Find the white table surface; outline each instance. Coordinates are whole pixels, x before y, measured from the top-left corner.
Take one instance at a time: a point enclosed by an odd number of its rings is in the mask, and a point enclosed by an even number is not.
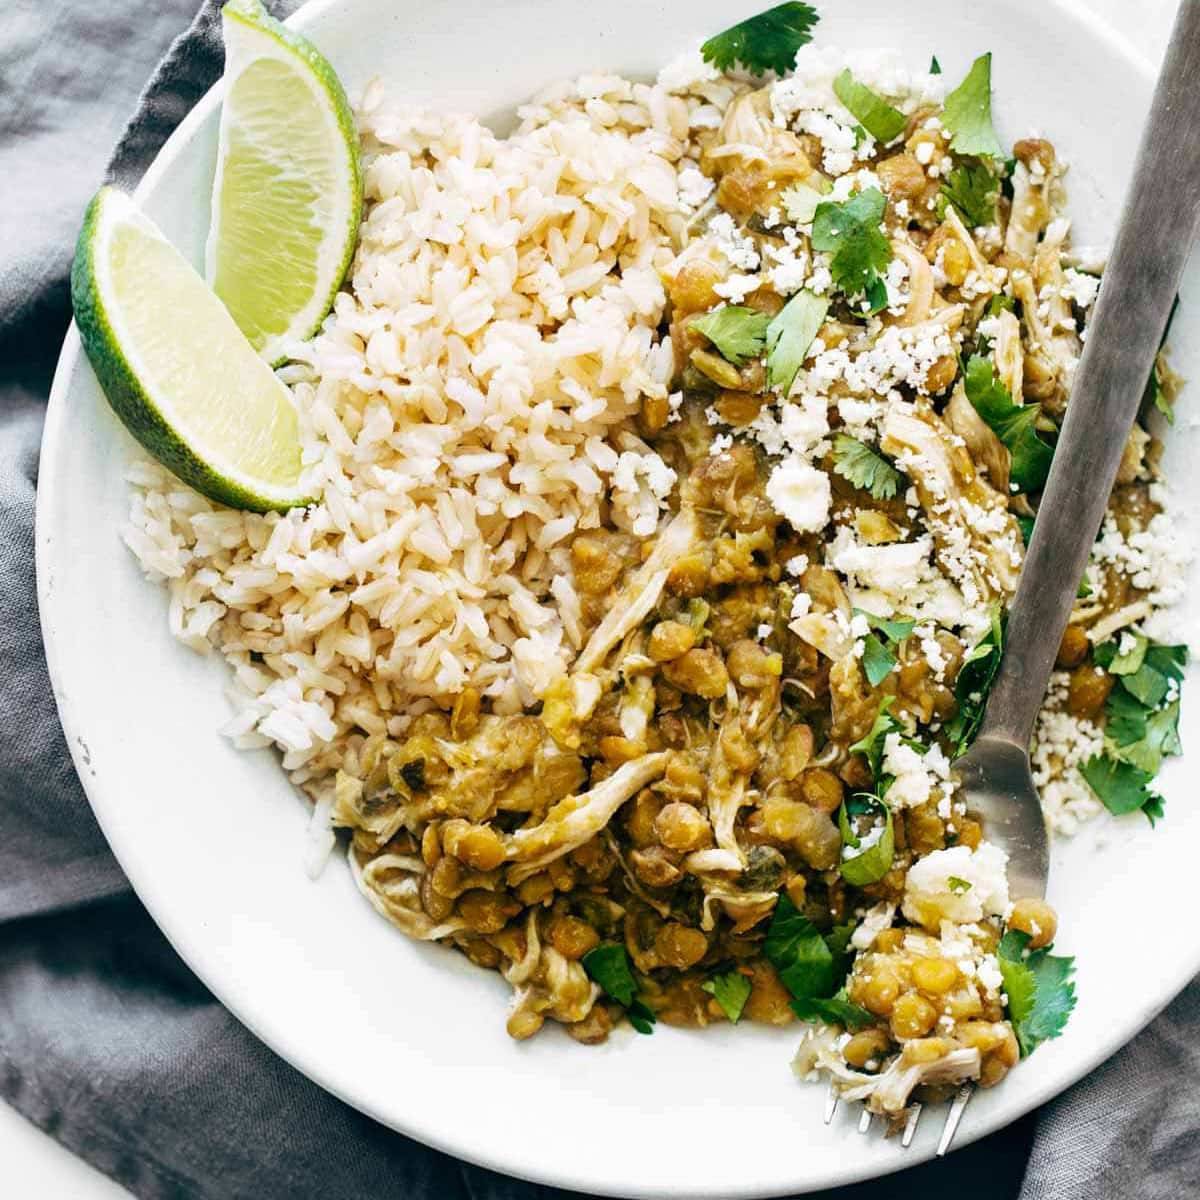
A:
[[[5,1194],[15,1200],[118,1200],[129,1195],[126,1191],[68,1152],[6,1105],[0,1102],[0,1159],[3,1163]],[[1096,18],[1105,21],[1116,31],[1127,38],[1134,48],[1149,61],[1161,60],[1175,6],[1175,0],[1144,0],[1133,7],[1123,0],[1077,0],[1080,6],[1091,10]]]

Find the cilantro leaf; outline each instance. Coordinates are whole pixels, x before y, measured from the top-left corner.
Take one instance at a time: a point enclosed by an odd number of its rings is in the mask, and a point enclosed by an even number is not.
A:
[[[864,755],[870,765],[874,776],[878,778],[883,754],[883,744],[888,734],[902,731],[902,726],[898,719],[889,712],[895,698],[884,695],[870,730],[856,742],[848,747],[849,754],[859,753]]]
[[[811,30],[819,19],[817,11],[806,3],[791,2],[778,5],[744,21],[738,23],[708,39],[701,47],[702,58],[721,71],[728,71],[738,62],[753,75],[761,77],[769,68],[781,76],[793,68],[797,49],[811,41]]]
[[[882,634],[890,644],[898,645],[910,636],[916,623],[913,619],[885,619],[865,610],[854,608],[853,613],[865,618],[871,628]]]
[[[1145,647],[1142,659],[1135,670],[1122,674],[1118,673],[1121,686],[1144,705],[1149,708],[1157,708],[1170,692],[1172,683],[1177,684],[1181,681],[1188,654],[1186,646],[1149,643]]]
[[[780,197],[789,220],[798,225],[811,224],[817,207],[822,201],[823,197],[830,189],[830,185],[825,183],[822,191],[808,184],[797,183],[781,192]]]
[[[1110,640],[1096,647],[1093,657],[1097,665],[1107,670],[1110,674],[1119,676],[1133,674],[1142,667],[1150,640],[1141,634],[1133,633],[1128,636],[1131,645],[1122,637],[1122,643]],[[1126,644],[1128,648],[1122,652],[1119,648],[1121,644]]]
[[[701,989],[714,997],[728,1019],[735,1024],[739,1021],[752,989],[751,979],[736,970],[730,970],[712,976],[701,984]]]
[[[1163,758],[1182,752],[1178,731],[1180,708],[1178,689],[1188,657],[1186,646],[1155,643],[1140,633],[1124,634],[1119,641],[1108,641],[1096,647],[1093,656],[1097,665],[1105,669],[1116,681],[1105,705],[1106,760],[1126,764],[1145,776],[1138,791],[1139,777],[1114,765],[1110,771],[1093,764],[1094,779],[1084,775],[1102,800],[1101,788],[1119,792],[1116,803],[1143,809],[1153,821],[1161,812],[1161,800],[1146,786],[1161,767]]]
[[[833,994],[836,985],[834,955],[816,926],[799,912],[786,893],[780,893],[764,945],[764,954],[779,975],[781,980],[793,996],[802,999]]]
[[[767,368],[769,385],[786,395],[828,313],[829,303],[825,298],[806,290],[802,290],[789,300],[782,310],[770,321],[765,330],[765,340],[767,348]]]
[[[1035,492],[1044,485],[1053,457],[1054,450],[1037,435],[1035,422],[1040,412],[1040,404],[1016,405],[1006,388],[998,380],[991,360],[975,355],[968,360],[964,377],[967,398],[1009,451],[1012,459],[1011,477],[1020,492]]]
[[[874,311],[886,304],[886,289],[879,275],[892,259],[891,245],[880,227],[886,204],[883,194],[878,188],[866,188],[844,202],[825,201],[818,205],[813,218],[812,245],[816,250],[833,254],[830,267],[834,282],[849,298],[866,293]]]
[[[1079,766],[1080,773],[1107,809],[1115,815],[1122,815],[1150,808],[1160,816],[1162,799],[1148,787],[1154,775],[1130,763],[1104,754],[1094,755]]]
[[[798,911],[786,893],[780,893],[764,945],[764,954],[793,998],[791,1008],[803,1020],[819,1020],[853,1029],[874,1022],[872,1015],[848,1001],[844,987],[838,988],[838,981],[844,979],[851,960],[850,940],[854,925],[838,925],[824,935]]]
[[[656,1018],[654,1012],[638,998],[639,986],[633,974],[627,951],[624,946],[613,943],[602,943],[585,954],[581,960],[586,973],[605,993],[625,1007],[631,1024],[638,1033],[651,1034]]]
[[[996,221],[996,204],[1000,190],[999,181],[983,161],[962,163],[954,168],[942,184],[939,195],[939,217],[944,217],[945,205],[950,204],[960,213],[968,227],[986,226]]]
[[[936,55],[932,56],[929,70],[929,74],[934,75],[938,75],[942,74],[942,69]]]
[[[833,470],[855,486],[867,491],[877,500],[891,499],[896,495],[904,477],[886,458],[864,443],[848,435],[839,433],[834,437],[833,458]]]
[[[806,1021],[820,1020],[828,1024],[840,1025],[848,1029],[859,1029],[874,1023],[875,1018],[870,1012],[848,1000],[846,991],[843,987],[834,996],[827,998],[810,998],[793,1000],[790,1006],[799,1018]]]
[[[1147,709],[1135,698],[1118,686],[1113,688],[1106,702],[1105,709],[1106,716],[1105,733],[1112,744],[1117,748],[1134,745],[1146,737],[1147,729]]]
[[[991,56],[990,51],[976,59],[962,83],[946,96],[941,121],[943,126],[951,135],[951,149],[960,154],[1001,158],[1003,151],[992,124],[991,103]]]
[[[873,631],[864,639],[863,666],[871,686],[877,686],[897,666],[897,660],[889,646],[901,644],[911,633],[916,622],[909,620],[888,620],[859,609],[854,609],[855,616],[863,616]]]
[[[1143,734],[1140,738],[1119,748],[1118,757],[1153,776],[1160,770],[1163,758],[1181,753],[1182,749],[1178,728],[1180,713],[1180,705],[1178,701],[1173,702],[1145,717]]]
[[[840,862],[840,872],[847,883],[861,887],[875,883],[882,879],[891,868],[895,850],[893,815],[890,808],[878,797],[868,793],[858,793],[842,804],[838,814],[838,823],[843,842],[843,856]],[[875,820],[868,834],[860,836],[856,834],[853,824],[854,818],[863,815],[873,816]],[[859,850],[858,854],[846,855],[846,849]]]
[[[1164,801],[1160,795],[1153,792],[1141,810],[1149,821],[1152,828],[1156,826],[1157,822],[1164,816]]]
[[[1008,998],[1008,1014],[1017,1036],[1023,1056],[1028,1056],[1042,1043],[1061,1034],[1076,1003],[1075,984],[1070,980],[1074,970],[1074,957],[1052,955],[1047,948],[1028,953],[1029,934],[1010,929],[1001,940],[997,950],[997,959]]]
[[[895,108],[870,88],[854,79],[847,67],[839,73],[833,84],[834,93],[845,107],[874,139],[882,144],[890,142],[904,130],[907,120],[904,114]]]
[[[954,716],[946,725],[946,732],[954,748],[954,757],[960,756],[971,744],[982,722],[988,695],[999,667],[1003,652],[1004,636],[1003,620],[998,605],[993,611],[990,629],[964,658],[955,683],[957,708]]]
[[[855,927],[854,921],[833,926],[830,932],[824,935],[824,939],[833,956],[835,975],[844,975],[849,968],[853,953],[851,949],[851,940]]]
[[[893,670],[897,664],[897,658],[875,633],[871,633],[863,641],[863,649],[862,662],[865,673],[871,686],[876,688]]]
[[[761,354],[766,343],[767,329],[772,319],[766,314],[740,305],[724,305],[690,321],[689,328],[698,332],[708,339],[724,358],[736,366],[741,366],[748,360]]]

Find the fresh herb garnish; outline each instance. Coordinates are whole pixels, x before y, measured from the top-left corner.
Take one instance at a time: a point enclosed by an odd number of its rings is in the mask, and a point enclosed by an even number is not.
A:
[[[854,614],[865,619],[872,630],[863,640],[863,668],[872,687],[877,686],[895,668],[898,660],[890,647],[900,645],[910,635],[915,624],[913,620],[886,620],[864,610],[854,609]]]
[[[846,479],[854,486],[867,491],[877,500],[892,499],[897,493],[904,477],[886,458],[864,443],[848,435],[839,433],[835,435],[833,450],[833,468],[836,473]]]
[[[996,205],[1000,190],[1000,183],[985,162],[976,160],[962,163],[954,168],[942,184],[939,195],[938,213],[939,219],[944,218],[946,204],[952,205],[960,214],[968,227],[986,226],[994,223],[996,219]]]
[[[751,979],[736,970],[730,970],[712,976],[701,984],[701,989],[714,997],[728,1019],[735,1024],[739,1021],[752,989]]]
[[[688,327],[706,337],[725,359],[739,367],[747,361],[760,355],[763,351],[771,318],[766,314],[740,305],[725,305],[692,320]]]
[[[1117,677],[1118,686],[1147,708],[1157,708],[1171,692],[1173,683],[1177,687],[1182,682],[1184,669],[1188,661],[1188,648],[1183,644],[1171,645],[1153,642],[1142,634],[1127,634],[1129,641],[1102,643],[1094,652],[1095,663]],[[1122,652],[1121,644],[1127,645]]]
[[[1008,930],[997,948],[997,959],[1008,1000],[1008,1014],[1017,1036],[1023,1056],[1029,1056],[1041,1043],[1061,1035],[1076,1002],[1075,986],[1071,979],[1074,969],[1074,957],[1052,955],[1049,948],[1028,952],[1029,935],[1021,931]]]
[[[815,250],[832,254],[830,267],[834,282],[848,297],[865,295],[873,313],[887,306],[887,290],[880,273],[885,270],[892,257],[891,245],[881,228],[886,202],[882,192],[874,187],[863,190],[844,202],[824,201],[817,207],[813,220],[812,244]]]
[[[867,621],[871,628],[884,636],[890,644],[898,645],[911,635],[916,622],[910,619],[888,619],[880,617],[868,611],[860,609],[853,609],[853,614],[861,616]]]
[[[935,54],[934,56],[932,56],[929,70],[929,74],[934,75],[938,75],[942,74],[942,69],[938,59]]]
[[[946,733],[953,747],[953,756],[957,757],[964,753],[974,739],[982,721],[988,696],[998,670],[1003,653],[1004,623],[1000,608],[997,604],[992,611],[990,629],[965,657],[955,683],[957,708],[954,716],[946,725]]]
[[[786,893],[780,892],[764,944],[764,954],[793,996],[833,995],[839,981],[836,974],[834,954],[815,925],[800,913]]]
[[[705,41],[700,49],[703,59],[722,71],[728,71],[738,62],[753,75],[760,76],[771,69],[781,76],[793,68],[797,49],[811,41],[813,27],[819,19],[817,11],[806,3],[790,2],[778,5],[732,26]]]
[[[1117,815],[1141,810],[1153,824],[1163,813],[1162,798],[1149,787],[1166,757],[1182,752],[1178,729],[1180,714],[1179,687],[1188,658],[1187,646],[1158,644],[1141,634],[1125,632],[1118,641],[1105,642],[1095,648],[1094,662],[1114,677],[1114,686],[1105,704],[1105,748],[1078,768],[1090,787],[1109,810]]]
[[[879,637],[872,633],[863,640],[862,664],[869,683],[873,687],[877,686],[895,669],[898,659]]]
[[[902,731],[903,727],[899,721],[890,711],[895,699],[893,696],[884,696],[881,700],[879,708],[869,731],[861,739],[849,746],[848,753],[860,753],[867,759],[874,777],[879,778],[884,742],[888,734]]]
[[[824,194],[830,189],[826,185],[824,193],[806,184],[796,184],[780,192],[780,197],[789,220],[798,225],[807,225],[813,221],[817,207],[822,202]]]
[[[834,80],[833,89],[836,96],[850,113],[857,119],[868,134],[881,144],[889,143],[903,131],[907,122],[905,115],[890,104],[870,88],[855,80],[848,68],[842,70]]]
[[[947,885],[952,893],[961,895],[971,890],[973,886],[971,882],[956,876],[951,875],[947,877]]]
[[[1092,757],[1079,765],[1080,773],[1110,813],[1118,816],[1142,810],[1153,825],[1162,814],[1162,798],[1148,787],[1154,774],[1136,767],[1132,763],[1110,757],[1106,752]]]
[[[951,134],[951,149],[958,154],[1001,158],[1003,152],[992,123],[991,104],[991,56],[990,51],[976,59],[967,75],[959,86],[946,96],[941,121],[945,130]]]
[[[792,1002],[791,1007],[802,1020],[820,1020],[828,1024],[840,1025],[848,1029],[859,1029],[873,1023],[875,1019],[871,1013],[848,1000],[846,989],[842,987],[834,996],[827,998],[810,997],[803,1000],[797,999]]]
[[[639,987],[633,974],[627,951],[624,947],[615,943],[602,943],[585,954],[581,961],[588,976],[608,995],[626,1008],[626,1013],[634,1029],[641,1034],[651,1034],[656,1020],[654,1012],[638,997]]]
[[[786,893],[780,893],[764,945],[764,954],[793,998],[791,1007],[802,1020],[820,1020],[853,1028],[873,1022],[871,1014],[849,1002],[839,986],[849,967],[849,937],[853,927],[837,926],[825,936],[798,911]]]
[[[1053,448],[1041,440],[1036,431],[1035,423],[1040,413],[1039,404],[1015,405],[1010,393],[997,378],[993,362],[976,354],[967,361],[964,377],[966,396],[979,414],[1009,451],[1011,458],[1011,479],[1020,492],[1035,492],[1044,485],[1053,457]]]
[[[790,299],[784,307],[767,325],[765,333],[768,381],[771,387],[787,394],[816,336],[824,322],[829,306],[827,299],[803,289]]]
[[[882,879],[891,868],[895,850],[893,817],[890,807],[877,796],[869,793],[856,793],[846,800],[838,811],[838,823],[844,847],[859,853],[847,855],[844,848],[839,870],[847,883],[861,887],[875,883]],[[874,822],[868,832],[860,837],[855,830],[855,820],[861,817],[870,817]]]

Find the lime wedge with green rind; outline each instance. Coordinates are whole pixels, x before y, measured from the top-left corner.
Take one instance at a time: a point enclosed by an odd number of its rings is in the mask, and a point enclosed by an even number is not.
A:
[[[353,257],[362,210],[362,180],[357,133],[349,102],[333,69],[310,42],[271,18],[257,0],[229,0],[222,13],[226,58],[219,149],[206,260],[207,279],[251,343],[270,364],[286,358],[288,344],[313,334],[330,308]]]
[[[301,449],[297,414],[288,390],[253,348],[202,278],[123,192],[105,186],[89,205],[77,244],[71,279],[74,311],[83,346],[113,409],[141,444],[179,478],[213,500],[237,508],[259,511],[286,510],[313,501],[301,486]]]

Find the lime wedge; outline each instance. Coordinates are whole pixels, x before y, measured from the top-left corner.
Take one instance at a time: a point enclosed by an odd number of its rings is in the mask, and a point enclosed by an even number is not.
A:
[[[288,341],[311,336],[328,312],[352,258],[361,215],[362,187],[357,134],[349,103],[334,70],[312,44],[268,16],[258,0],[230,0],[221,12],[226,56],[224,97],[206,266],[208,280],[252,345],[271,364],[283,360]]]
[[[201,277],[125,194],[105,186],[89,204],[77,245],[71,280],[74,311],[84,348],[113,409],[145,448],[186,483],[218,502],[254,511],[285,510],[312,501],[300,486],[301,452],[297,415],[289,391],[252,347]]]

